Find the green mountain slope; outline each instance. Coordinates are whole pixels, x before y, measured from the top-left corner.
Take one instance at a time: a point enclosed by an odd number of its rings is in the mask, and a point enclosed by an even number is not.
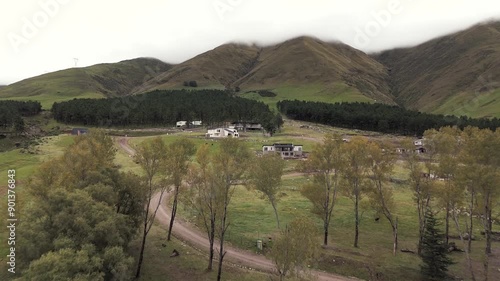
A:
[[[327,43],[314,38],[306,37],[299,37],[275,46],[267,47],[263,49],[253,69],[234,84],[243,89],[272,89],[278,94],[278,98],[294,98],[332,102],[339,101],[360,101],[394,103],[390,94],[390,89],[388,83],[388,72],[384,66],[364,53],[341,43]],[[293,89],[298,89],[299,93],[295,94]]]
[[[119,96],[127,95],[133,92],[136,87],[153,78],[164,71],[168,70],[172,66],[156,59],[144,58],[137,58],[139,59],[128,60],[116,63],[104,64],[100,64],[82,68],[73,68],[50,73],[23,80],[4,87],[0,89],[0,99],[33,100],[41,101],[44,108],[49,108],[53,102],[62,101],[77,98],[91,97],[93,98]]]
[[[414,109],[430,112],[449,114],[463,114],[476,117],[488,117],[495,116],[500,117],[500,92],[496,90],[500,88],[500,25],[500,21],[478,25],[457,33],[432,40],[412,48],[391,50],[374,56],[389,68],[391,75],[392,93],[399,104]]]
[[[196,81],[199,87],[240,89],[240,91],[248,93],[263,89],[273,90],[279,96],[273,100],[288,98],[299,98],[307,100],[332,101],[361,101],[394,103],[389,95],[388,74],[386,68],[377,61],[362,52],[340,43],[326,43],[310,37],[299,37],[273,46],[261,47],[232,44],[226,44],[198,56],[174,67],[141,87],[139,92],[145,92],[154,89],[164,89],[181,88],[184,81]],[[300,96],[295,95],[296,89],[300,89]]]
[[[412,48],[390,50],[371,56],[341,43],[330,43],[309,37],[299,37],[275,45],[262,47],[238,44],[226,44],[206,52],[178,65],[170,65],[155,59],[142,58],[111,64],[101,64],[84,68],[72,68],[31,78],[0,88],[0,99],[39,100],[48,109],[53,102],[85,97],[108,97],[142,93],[157,89],[170,89],[191,88],[184,86],[184,81],[197,81],[198,88],[235,89],[244,97],[261,100],[271,105],[282,99],[296,99],[326,102],[353,101],[389,103],[428,112],[483,117],[500,116],[500,21],[475,26],[466,30],[429,41]],[[260,96],[259,90],[271,90],[276,96]]]
[[[153,80],[147,82],[139,88],[136,92],[145,92],[157,89],[168,89],[183,88],[183,81],[197,81],[198,87],[211,88],[218,88],[222,89],[230,87],[238,79],[244,75],[250,70],[258,56],[260,51],[259,47],[234,44],[226,44],[199,55],[187,61],[173,67],[169,70],[159,75]]]

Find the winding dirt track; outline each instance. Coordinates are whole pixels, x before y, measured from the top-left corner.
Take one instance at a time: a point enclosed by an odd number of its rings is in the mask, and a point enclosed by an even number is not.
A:
[[[276,273],[273,262],[265,257],[227,245],[224,245],[225,251],[227,252],[224,260],[240,266],[270,273]],[[179,218],[176,218],[173,229],[173,235],[179,239],[198,249],[208,252],[209,246],[209,242],[205,234],[194,227],[183,221]],[[154,197],[151,205],[153,210],[160,200],[161,200],[159,209],[156,215],[156,220],[165,225],[169,225],[171,211],[167,204],[170,194],[166,192],[162,198],[159,192]],[[327,273],[321,271],[313,270],[312,274],[316,276],[318,281],[349,281],[358,280]],[[128,144],[128,138],[117,138],[118,142],[121,148],[131,155],[135,155],[135,151]],[[214,247],[217,252],[219,247]]]
[[[128,142],[128,138],[126,137],[120,137],[122,138],[118,138],[118,142],[121,148],[124,150],[131,156],[135,155],[135,153],[134,149],[129,146]]]

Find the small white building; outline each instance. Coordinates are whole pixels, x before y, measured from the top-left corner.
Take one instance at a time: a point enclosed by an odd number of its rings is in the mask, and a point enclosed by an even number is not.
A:
[[[265,145],[261,148],[264,154],[271,153],[279,153],[282,158],[295,158],[302,157],[303,153],[303,146],[301,145],[285,144],[277,143],[276,143],[272,145]]]
[[[417,139],[419,140],[414,140],[414,142],[413,142],[415,146],[421,146],[425,145],[423,143],[423,139]]]
[[[231,137],[238,138],[239,136],[239,134],[237,130],[236,129],[226,128],[217,128],[215,129],[209,129],[206,134],[206,137],[209,138],[224,138]]]
[[[176,123],[176,127],[182,127],[187,125],[187,121],[177,121]]]
[[[186,121],[177,121],[176,123],[176,127],[184,127],[188,125],[188,122]],[[202,121],[200,120],[196,120],[198,121],[191,121],[190,120],[189,125],[196,126],[202,126]]]

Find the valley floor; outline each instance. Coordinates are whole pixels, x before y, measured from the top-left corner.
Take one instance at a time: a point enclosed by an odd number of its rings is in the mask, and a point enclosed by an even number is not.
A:
[[[365,280],[419,280],[419,268],[420,260],[416,255],[400,252],[394,257],[391,252],[390,225],[382,219],[375,221],[376,214],[364,205],[362,215],[360,248],[351,247],[354,228],[352,202],[345,197],[341,196],[334,211],[334,216],[330,232],[330,246],[323,248],[316,263],[310,266],[315,269],[345,276],[351,276]],[[190,242],[186,244],[184,239],[166,243],[166,231],[162,222],[169,218],[167,205],[162,205],[158,222],[154,227],[146,248],[146,254],[142,280],[212,280],[216,275],[204,271],[206,264],[206,252],[196,243]],[[271,206],[254,191],[242,187],[237,189],[230,208],[231,224],[227,239],[228,245],[236,252],[250,252],[261,261],[264,271],[270,271],[272,265],[265,257],[268,252],[268,247],[261,252],[256,249],[255,243],[256,239],[264,239],[277,232]],[[405,138],[369,132],[353,131],[306,123],[286,120],[284,130],[271,138],[265,137],[260,133],[243,133],[241,138],[253,151],[259,151],[263,144],[284,142],[304,145],[304,150],[310,151],[316,143],[320,142],[324,134],[335,131],[347,137],[362,134],[372,139],[396,144]],[[23,153],[16,150],[0,154],[0,190],[6,191],[6,170],[13,167],[19,170],[20,190],[22,196],[22,184],[42,161],[59,155],[62,149],[72,142],[73,136],[62,135],[47,138],[38,146],[35,154]],[[404,183],[408,173],[400,161],[393,173],[395,196],[398,205],[397,214],[400,221],[400,248],[415,249],[417,238],[417,220],[411,192]],[[295,169],[297,161],[289,160],[286,164],[282,185],[283,196],[277,207],[284,225],[298,215],[309,216],[311,207],[309,202],[298,191],[309,179]],[[117,149],[116,162],[122,170],[140,173],[140,170],[129,155],[135,146],[151,136],[117,138]],[[169,129],[167,134],[163,128],[160,136],[167,144],[181,137],[191,138],[196,145],[211,142],[217,146],[217,141],[204,139],[204,130],[183,130]],[[268,274],[235,266],[227,263],[224,280],[269,280]],[[473,257],[477,276],[481,276],[484,240],[480,233],[480,222],[477,221],[474,235],[478,238],[473,244]],[[451,274],[462,280],[469,280],[464,254],[456,252],[451,255],[456,264],[449,269]],[[173,229],[177,231],[184,224],[204,238],[203,233],[199,233],[192,212],[181,206],[178,211],[179,222]],[[496,241],[493,246],[494,252],[490,259],[490,280],[500,280],[500,244]],[[1,257],[0,280],[10,280],[5,268],[6,244],[2,243],[0,250]],[[138,245],[138,241],[131,245],[130,253],[135,257]],[[130,136],[134,134],[133,129],[114,133]],[[174,248],[181,253],[180,257],[174,258],[169,257]],[[318,225],[319,230],[321,223],[315,216],[311,216]],[[459,240],[453,240],[459,248],[463,248]],[[0,234],[5,237],[5,230],[1,229]],[[4,211],[5,201],[0,206]],[[456,235],[456,231],[451,229],[452,235]]]

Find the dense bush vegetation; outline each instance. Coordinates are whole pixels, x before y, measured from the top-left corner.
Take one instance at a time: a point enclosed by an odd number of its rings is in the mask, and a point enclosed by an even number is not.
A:
[[[196,87],[198,86],[196,81],[192,80],[193,81],[185,81],[183,82],[183,86],[188,87]]]
[[[462,129],[467,126],[472,126],[493,129],[500,127],[500,121],[498,118],[488,119],[474,119],[464,116],[459,117],[451,116],[437,115],[408,110],[397,106],[392,106],[383,104],[355,103],[338,103],[332,104],[328,103],[284,100],[279,102],[277,106],[280,112],[293,119],[318,123],[340,127],[376,131],[386,133],[397,133],[407,135],[422,135],[425,130],[433,128],[440,128],[444,126],[457,126]]]
[[[197,91],[177,90],[175,91],[156,91],[141,95],[104,99],[77,99],[60,103],[54,103],[52,110],[55,119],[61,122],[97,126],[104,126],[153,125],[157,126],[174,125],[176,121],[184,120],[186,121],[201,120],[204,125],[215,125],[227,121],[244,121],[261,123],[266,130],[271,131],[279,125],[278,119],[264,103],[233,96],[226,92],[218,90],[203,90]]]
[[[24,122],[21,117],[33,116],[39,114],[41,111],[41,105],[39,102],[31,101],[17,101],[7,100],[5,101],[0,101],[0,126],[4,129],[13,127],[17,131],[21,131],[24,127]]]
[[[20,247],[16,244],[20,261],[15,269],[23,275],[21,280],[132,280],[131,268],[135,261],[127,252],[130,241],[135,237],[144,213],[145,191],[140,177],[134,174],[121,172],[114,167],[115,152],[112,139],[101,131],[91,131],[88,135],[75,138],[73,143],[61,156],[45,162],[34,173],[26,187],[28,200],[19,233]]]
[[[267,90],[259,90],[258,93],[261,97],[275,97],[277,96],[274,92]]]

